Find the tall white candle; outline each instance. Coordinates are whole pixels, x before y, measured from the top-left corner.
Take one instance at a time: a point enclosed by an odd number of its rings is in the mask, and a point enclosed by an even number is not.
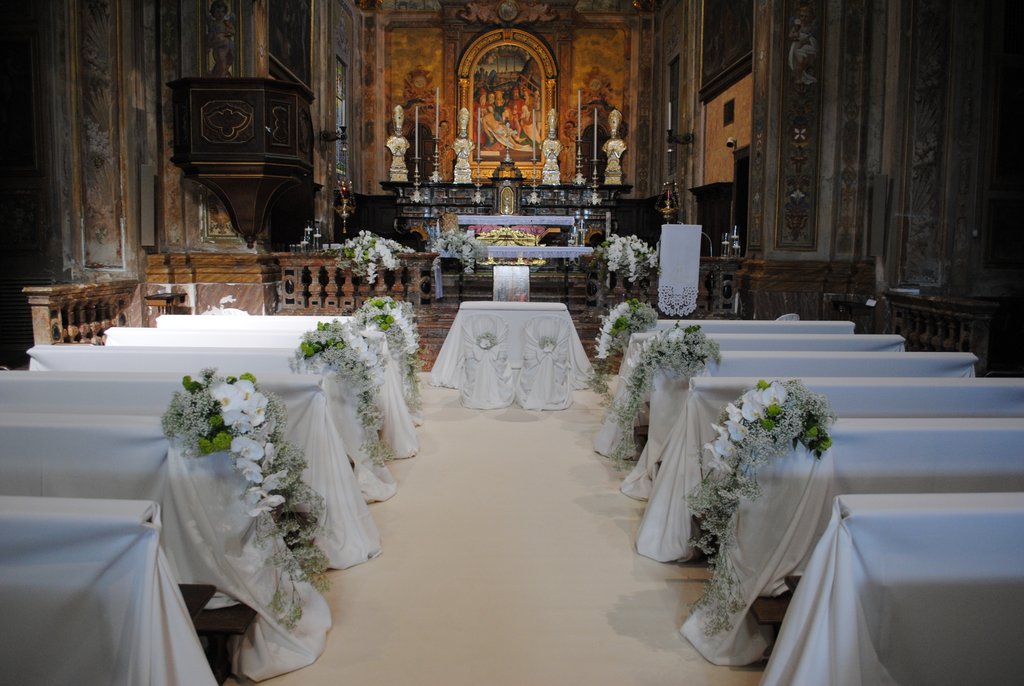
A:
[[[597,160],[598,142],[597,117],[597,108],[594,108],[593,113],[593,128],[594,132],[593,141],[593,159]]]
[[[533,112],[534,133],[531,137],[532,151],[532,159],[535,164],[536,160],[536,140],[538,121],[538,110],[535,109]]]
[[[671,101],[667,101],[667,120],[666,118],[667,129],[670,131],[674,129],[672,118],[672,105]]]
[[[419,146],[418,125],[418,115],[419,107],[417,104],[414,109],[414,158],[418,159]]]
[[[435,125],[434,134],[435,138],[439,137],[439,118],[440,104],[439,87],[435,89]]]
[[[477,160],[479,164],[481,157],[481,119],[480,112],[478,109],[477,120],[477,134],[476,138],[477,154]]]
[[[578,101],[577,124],[577,141],[579,142],[581,139],[582,133],[581,94],[581,90],[578,90]]]
[[[340,116],[340,127],[345,129],[346,125],[346,116],[347,102],[343,100],[342,102]]]

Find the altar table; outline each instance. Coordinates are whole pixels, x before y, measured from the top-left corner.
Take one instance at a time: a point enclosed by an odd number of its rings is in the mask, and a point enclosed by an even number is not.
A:
[[[236,648],[233,657],[234,671],[258,681],[309,665],[322,653],[331,623],[330,609],[322,596],[306,583],[297,583],[303,606],[303,618],[293,631],[280,624],[271,608],[277,586],[274,568],[266,563],[281,540],[256,541],[244,501],[239,497],[249,484],[233,467],[226,452],[195,458],[185,457],[165,439],[158,417],[143,416],[42,413],[15,413],[2,411],[0,417],[0,495],[15,495],[153,500],[161,505],[163,516],[162,543],[175,579],[182,583],[211,583],[227,596],[258,610],[258,616]]]
[[[764,631],[747,612],[758,595],[777,595],[785,590],[785,576],[803,572],[810,554],[829,521],[834,496],[865,493],[991,493],[1024,491],[1024,423],[1018,418],[937,418],[839,419],[832,427],[833,447],[819,460],[801,446],[781,458],[773,459],[757,473],[763,495],[756,501],[741,500],[735,521],[736,545],[725,553],[736,574],[743,609],[729,615],[734,628],[711,637],[704,634],[702,609],[693,610],[680,631],[707,660],[719,665],[743,665],[759,660],[768,644]],[[942,538],[950,559],[962,556],[959,540]]]
[[[565,304],[560,303],[479,301],[475,302],[463,302],[447,335],[430,374],[430,385],[454,388],[459,388],[464,355],[462,344],[462,333],[466,316],[470,314],[486,314],[499,317],[506,321],[509,327],[508,344],[508,359],[511,367],[517,369],[522,366],[523,330],[527,322],[534,317],[543,315],[563,318],[569,323],[571,332],[569,356],[569,382],[574,389],[585,389],[591,370],[590,363]]]
[[[246,372],[254,374],[258,379],[267,374],[288,375],[294,373],[291,368],[292,352],[282,348],[181,348],[152,346],[87,346],[53,345],[49,346],[35,346],[28,351],[31,370],[129,372],[158,370],[195,375],[204,368],[216,368],[220,374],[237,376]],[[386,466],[375,466],[363,447],[364,431],[357,414],[357,399],[332,373],[322,375],[330,409],[364,495],[368,501],[385,500],[395,495],[398,486]],[[383,410],[386,431],[393,426],[391,436],[400,438],[402,443],[392,446],[400,457],[408,457],[416,452],[415,432],[412,419],[404,400],[385,403]],[[386,401],[402,393],[399,389],[381,397]]]
[[[346,448],[332,412],[325,380],[315,375],[268,375],[257,376],[261,389],[275,395],[284,403],[288,418],[285,439],[304,451],[309,467],[308,482],[325,500],[325,520],[317,540],[327,555],[332,568],[347,568],[375,557],[381,550],[380,536],[347,457]],[[6,411],[26,413],[73,413],[81,411],[96,415],[133,415],[160,418],[166,410],[175,391],[182,391],[182,373],[140,371],[128,374],[114,374],[102,372],[48,372],[0,371],[0,403]]]
[[[151,501],[0,496],[0,660],[5,684],[145,684],[153,686],[212,686],[216,684],[160,543],[161,528],[159,507]]]
[[[693,532],[687,498],[701,479],[700,459],[705,445],[718,437],[711,425],[718,422],[722,409],[757,384],[759,377],[698,377],[691,379],[682,410],[678,411],[658,454],[644,453],[648,459],[660,460],[660,465],[649,464],[634,471],[623,485],[624,490],[644,491],[648,503],[636,536],[636,550],[646,557],[665,562],[690,558],[694,552],[689,542]],[[932,378],[807,378],[803,380],[810,391],[826,395],[833,410],[841,418],[896,417],[1024,417],[1024,379]]]
[[[963,684],[1009,684],[1021,681],[1020,649],[1024,615],[1024,493],[958,494],[842,495],[833,501],[831,522],[815,548],[792,599],[761,684],[765,686],[808,684],[855,686],[863,684],[928,684],[932,686],[959,686]]]

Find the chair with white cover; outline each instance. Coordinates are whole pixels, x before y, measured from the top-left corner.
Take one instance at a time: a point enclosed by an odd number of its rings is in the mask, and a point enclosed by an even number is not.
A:
[[[467,317],[461,330],[463,357],[462,381],[460,385],[460,395],[463,406],[478,409],[497,409],[509,406],[515,397],[512,373],[509,365],[507,348],[508,326],[504,320],[493,315],[475,314]]]
[[[561,410],[572,406],[572,391],[569,381],[569,367],[570,323],[563,318],[551,316],[537,316],[528,321],[524,329],[522,368],[516,386],[516,399],[519,405],[528,410]]]

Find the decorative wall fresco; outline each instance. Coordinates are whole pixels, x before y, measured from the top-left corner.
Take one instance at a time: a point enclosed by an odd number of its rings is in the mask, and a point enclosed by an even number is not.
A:
[[[203,30],[202,35],[202,68],[205,76],[218,78],[238,76],[237,56],[241,54],[240,32],[241,26],[239,21],[238,0],[200,0]]]
[[[599,120],[604,120],[612,109],[619,109],[623,116],[623,122],[626,129],[631,128],[632,114],[624,96],[627,87],[629,48],[625,31],[617,29],[577,29],[574,33],[572,46],[573,52],[573,74],[569,100],[575,105],[577,92],[581,92],[583,117],[582,128],[592,125],[593,109],[598,108]],[[560,118],[564,122],[573,122],[573,136],[576,128],[576,111],[574,106]]]
[[[820,69],[822,50],[820,24],[822,9],[820,0],[787,0],[785,5],[786,29],[782,36],[786,64],[782,68],[781,93],[779,180],[780,184],[779,219],[776,225],[775,246],[780,249],[815,250],[816,244],[817,177],[819,153],[821,84]]]
[[[751,53],[753,38],[753,0],[704,0],[703,5],[702,51],[701,66],[701,88],[712,87],[716,81],[726,76],[731,67]]]
[[[390,113],[395,105],[402,105],[404,112],[404,125],[406,137],[412,142],[415,122],[415,108],[419,106],[419,122],[433,132],[435,120],[436,94],[439,88],[443,91],[442,58],[443,32],[440,28],[417,27],[387,33],[387,48],[389,64],[389,78],[388,101],[385,109]],[[388,138],[382,129],[379,133],[382,140]],[[445,119],[445,112],[441,112],[438,118]],[[390,116],[386,127],[392,126]]]
[[[521,45],[498,45],[483,53],[473,69],[470,85],[473,103],[471,121],[479,124],[480,139],[478,143],[482,156],[497,159],[507,146],[510,151],[535,155],[545,137],[544,114],[550,104],[543,102],[543,75],[538,60]]]

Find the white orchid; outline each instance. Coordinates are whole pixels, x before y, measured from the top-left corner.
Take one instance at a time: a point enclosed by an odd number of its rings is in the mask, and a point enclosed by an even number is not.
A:
[[[230,451],[243,458],[255,462],[262,460],[265,455],[264,445],[246,436],[236,436],[232,439]]]
[[[236,384],[230,384],[225,381],[216,384],[209,389],[209,393],[220,405],[221,412],[231,412],[240,411],[245,402],[244,393]]]
[[[248,490],[245,495],[245,502],[249,507],[247,513],[252,517],[257,517],[264,513],[270,512],[285,502],[285,498],[280,495],[269,495],[263,488],[257,487],[253,487]]]

